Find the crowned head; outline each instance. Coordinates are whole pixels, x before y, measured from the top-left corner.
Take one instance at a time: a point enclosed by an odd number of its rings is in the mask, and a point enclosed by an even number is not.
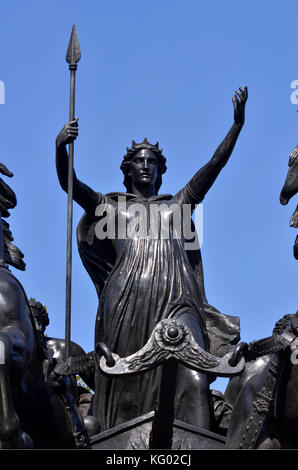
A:
[[[157,164],[157,175],[155,183],[155,193],[158,194],[159,189],[162,183],[162,175],[167,171],[166,163],[166,159],[162,153],[162,149],[159,148],[159,143],[153,144],[148,142],[146,137],[142,143],[136,143],[133,139],[131,148],[126,147],[127,152],[124,156],[120,167],[124,175],[124,184],[128,193],[132,192],[132,180],[130,168],[132,162],[137,155],[141,155],[143,150],[149,151],[148,153],[153,154],[156,160]]]

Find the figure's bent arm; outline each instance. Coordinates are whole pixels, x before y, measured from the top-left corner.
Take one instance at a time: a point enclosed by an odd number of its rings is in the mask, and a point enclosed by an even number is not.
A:
[[[73,198],[86,212],[92,216],[95,216],[95,211],[99,201],[99,197],[97,193],[87,185],[78,180],[76,176],[75,171],[73,171]],[[62,188],[66,193],[68,190],[68,154],[65,145],[56,144],[56,167],[59,181]]]
[[[203,200],[206,194],[213,184],[222,169],[228,161],[231,155],[245,120],[245,105],[248,97],[247,86],[244,90],[240,87],[232,99],[234,108],[234,122],[230,130],[223,141],[217,149],[210,161],[199,170],[190,181],[183,190],[180,191],[177,196],[185,202],[193,204],[198,204]]]
[[[223,141],[217,149],[210,161],[199,170],[189,182],[187,186],[188,191],[193,199],[192,203],[200,203],[203,199],[215,181],[220,172],[230,158],[243,125],[234,123],[230,130]]]

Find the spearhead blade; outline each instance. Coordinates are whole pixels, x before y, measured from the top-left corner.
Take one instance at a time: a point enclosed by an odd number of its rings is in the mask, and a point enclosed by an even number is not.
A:
[[[72,31],[66,55],[66,60],[70,65],[71,66],[75,66],[79,61],[81,57],[81,53],[75,25],[73,25]]]

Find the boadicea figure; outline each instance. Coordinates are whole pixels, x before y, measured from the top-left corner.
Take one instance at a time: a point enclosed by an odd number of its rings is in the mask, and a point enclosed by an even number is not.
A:
[[[190,224],[191,214],[197,204],[202,201],[231,155],[244,123],[247,87],[236,92],[233,98],[234,112],[234,124],[212,157],[176,195],[158,194],[166,168],[166,160],[158,144],[152,145],[146,139],[141,143],[133,143],[124,157],[121,166],[127,193],[116,192],[104,195],[95,191],[79,180],[74,171],[73,178],[73,198],[85,211],[77,229],[78,248],[82,261],[96,288],[99,299],[99,304],[95,328],[95,343],[102,341],[114,352],[123,357],[133,354],[144,346],[157,323],[161,320],[169,318],[188,327],[201,347],[219,355],[225,354],[239,340],[239,327],[236,317],[222,315],[208,304],[205,296],[200,251],[198,247],[184,248],[189,241],[182,230],[178,237],[180,225]],[[155,405],[160,371],[156,369],[141,376],[118,378],[106,377],[97,371],[93,412],[99,420],[102,431],[153,410]],[[207,376],[179,365],[175,406],[175,416],[185,422],[209,429],[210,420]],[[64,125],[56,140],[56,162],[58,177],[63,190],[67,191],[68,156],[66,146],[78,137],[78,119]],[[102,227],[110,222],[110,228],[104,236]],[[180,209],[181,219],[176,217],[177,208]],[[145,228],[142,223],[150,221]]]

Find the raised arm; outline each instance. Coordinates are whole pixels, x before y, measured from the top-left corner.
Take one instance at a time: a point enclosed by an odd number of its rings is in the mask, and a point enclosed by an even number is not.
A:
[[[210,161],[200,169],[188,183],[183,191],[186,191],[188,202],[193,204],[200,203],[204,198],[206,194],[213,184],[222,169],[228,161],[231,155],[245,120],[245,105],[248,96],[247,87],[245,89],[239,88],[239,92],[237,91],[233,98],[234,112],[234,122],[230,130],[223,141],[219,146]]]
[[[56,139],[56,167],[59,181],[63,190],[67,192],[68,188],[68,155],[66,145],[75,140],[78,135],[78,119],[68,122],[61,130]],[[73,198],[86,212],[92,216],[94,216],[99,200],[98,194],[88,186],[77,179],[75,172],[73,172]]]

